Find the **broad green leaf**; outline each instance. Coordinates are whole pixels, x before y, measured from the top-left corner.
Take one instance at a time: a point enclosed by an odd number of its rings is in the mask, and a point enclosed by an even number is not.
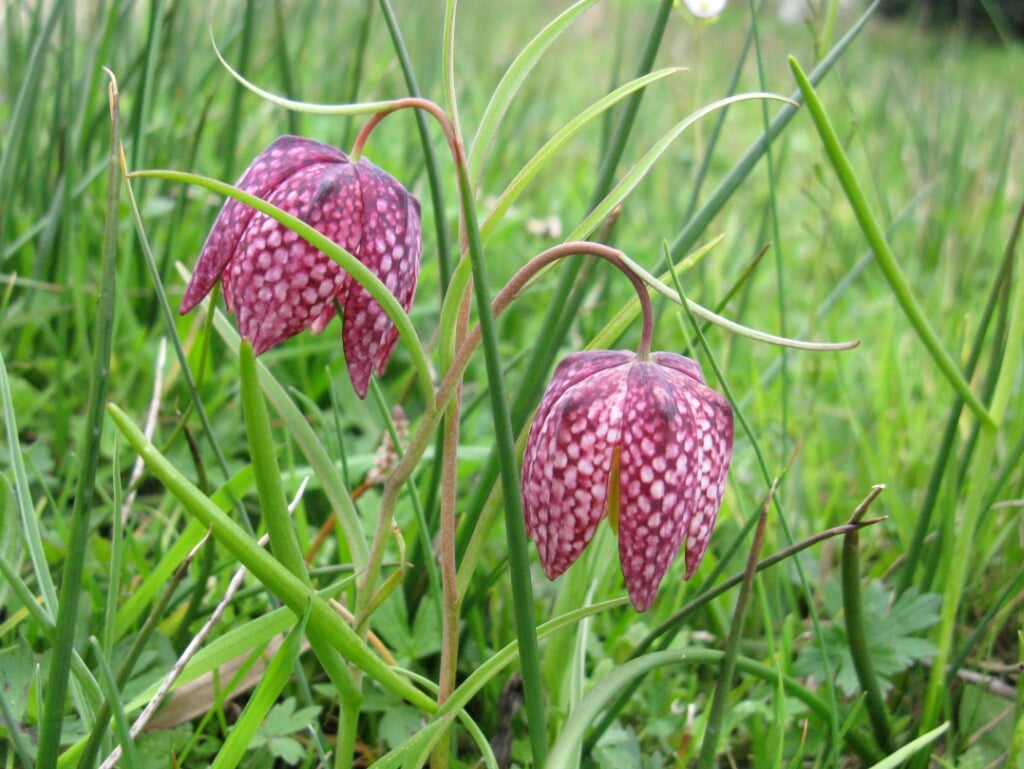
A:
[[[892,677],[917,662],[929,660],[935,656],[936,648],[929,640],[914,636],[939,622],[940,596],[933,594],[920,594],[914,587],[893,599],[892,593],[878,580],[866,584],[862,591],[863,610],[867,626],[871,628],[868,639],[870,655],[882,694],[888,693],[892,686]],[[827,650],[828,662],[837,684],[846,694],[853,696],[861,690],[849,649],[845,626],[842,622],[834,622],[824,627],[824,643],[820,646],[807,647],[798,657],[794,669],[798,675],[822,675],[826,668],[821,655],[821,647]],[[837,617],[841,614],[842,600],[835,582],[829,579],[824,590],[824,611],[826,616]]]

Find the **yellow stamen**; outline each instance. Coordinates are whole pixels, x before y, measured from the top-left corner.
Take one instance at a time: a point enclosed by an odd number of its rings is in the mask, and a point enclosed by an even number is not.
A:
[[[606,508],[608,520],[613,531],[617,536],[618,532],[620,499],[620,446],[616,445],[613,450],[613,452],[608,484]]]

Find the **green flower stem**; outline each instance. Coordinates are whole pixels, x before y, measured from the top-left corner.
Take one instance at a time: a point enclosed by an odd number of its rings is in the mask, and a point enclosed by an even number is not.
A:
[[[312,592],[312,583],[287,505],[286,497],[277,460],[268,411],[260,383],[256,359],[252,346],[248,341],[242,340],[239,353],[241,400],[246,432],[253,466],[262,519],[266,527],[274,558]],[[353,677],[337,650],[326,639],[330,637],[310,630],[309,636],[315,652],[326,669],[333,669],[342,680],[334,682],[339,688],[341,707],[335,753],[335,766],[340,767],[352,766],[358,729],[358,719],[362,701],[358,677]]]
[[[895,748],[889,723],[886,705],[879,686],[870,654],[862,602],[859,557],[859,529],[853,529],[844,536],[841,563],[841,578],[845,623],[849,647],[855,671],[861,686],[865,693],[867,710],[877,742],[884,751],[891,753]],[[871,500],[866,504],[862,504],[850,522],[858,522]],[[884,487],[876,486],[876,496]]]
[[[961,371],[933,330],[887,242],[884,232],[874,216],[835,131],[814,89],[794,57],[790,56],[789,62],[826,152],[861,227],[875,254],[878,264],[916,332],[937,365],[952,386],[987,427],[993,428],[997,421],[985,408],[964,378]]]
[[[543,765],[547,754],[547,725],[533,606],[534,601],[526,533],[519,485],[518,464],[515,452],[515,435],[512,427],[494,320],[491,311],[483,249],[465,162],[457,163],[459,191],[466,223],[470,259],[473,270],[473,285],[481,332],[505,507],[505,518],[514,606],[514,613],[532,754],[535,767]]]
[[[429,713],[435,712],[437,707],[433,699],[394,671],[372,651],[328,604],[276,559],[257,545],[240,527],[193,484],[154,446],[120,408],[110,403],[108,412],[118,428],[143,459],[154,474],[195,518],[212,531],[214,537],[245,566],[266,588],[272,592],[299,617],[310,604],[309,632],[331,641],[333,646],[348,660],[393,693]],[[347,667],[335,668],[328,657],[323,661],[342,698],[358,695],[358,691],[344,683],[349,676]]]
[[[260,385],[254,352],[251,343],[242,339],[239,352],[241,405],[260,507],[260,513],[268,534],[272,553],[290,572],[307,586],[312,585],[287,505],[286,497],[277,460],[268,411]]]
[[[768,513],[777,485],[773,483],[767,498],[762,506],[743,577],[721,663],[698,760],[698,769],[710,769],[714,766],[723,725],[728,706],[743,629],[746,610],[753,587],[754,578],[757,572],[758,559],[763,543]]]
[[[92,370],[90,378],[87,412],[81,450],[81,461],[68,534],[67,554],[64,561],[52,654],[46,680],[43,710],[40,714],[39,746],[36,764],[37,769],[51,769],[56,766],[60,745],[74,646],[74,632],[77,625],[86,553],[89,538],[92,504],[103,426],[103,408],[108,387],[115,309],[116,264],[118,241],[120,166],[119,107],[116,81],[108,70],[111,119],[111,142],[108,160],[107,197]]]

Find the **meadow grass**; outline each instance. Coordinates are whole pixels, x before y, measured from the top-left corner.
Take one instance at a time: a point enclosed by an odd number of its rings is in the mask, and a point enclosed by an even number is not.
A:
[[[7,767],[95,766],[120,745],[122,766],[422,765],[538,765],[549,748],[548,766],[900,766],[1013,766],[1024,757],[1024,711],[1020,703],[1023,463],[1020,223],[1024,105],[1012,73],[1024,71],[1024,48],[873,19],[815,88],[864,197],[857,208],[840,179],[841,158],[822,144],[823,122],[802,108],[738,184],[735,169],[783,105],[752,99],[701,119],[668,147],[620,206],[605,238],[655,275],[711,244],[679,280],[686,297],[748,327],[796,339],[861,342],[842,353],[784,349],[701,325],[676,302],[657,297],[654,347],[697,357],[711,385],[728,392],[739,417],[729,487],[705,563],[688,584],[676,563],[647,613],[628,607],[611,530],[603,526],[577,565],[551,584],[514,549],[521,535],[505,529],[499,471],[516,469],[495,447],[522,433],[557,360],[596,339],[613,348],[636,347],[641,324],[612,322],[631,302],[630,286],[611,270],[578,257],[548,273],[495,322],[493,345],[470,361],[463,379],[454,498],[442,483],[445,449],[440,429],[427,431],[423,457],[396,504],[377,593],[362,580],[385,492],[362,483],[385,433],[414,429],[432,413],[414,355],[403,344],[365,402],[352,392],[335,323],[321,336],[303,334],[241,368],[233,322],[165,312],[175,307],[223,196],[169,177],[121,180],[119,137],[127,170],[166,169],[232,181],[275,135],[296,132],[349,149],[366,117],[289,112],[250,93],[216,61],[204,3],[4,3],[0,68],[0,253],[4,282],[0,390],[5,419],[0,547],[0,762]],[[507,66],[567,3],[463,4],[456,14],[452,81],[445,80],[444,3],[395,2],[391,10],[405,41],[405,71],[378,4],[319,2],[220,3],[212,12],[212,35],[229,63],[261,88],[305,102],[350,103],[408,96],[411,72],[423,96],[444,106],[470,144]],[[789,27],[739,4],[710,24],[673,9],[649,68],[686,67],[649,85],[624,142],[625,101],[591,122],[548,160],[482,242],[487,278],[473,315],[531,256],[560,241],[683,117],[732,92],[797,93],[790,55],[810,72],[856,19]],[[659,11],[652,3],[598,2],[559,36],[521,84],[472,183],[481,223],[499,194],[554,132],[637,73]],[[425,259],[411,319],[432,368],[451,366],[448,280],[459,257],[461,212],[455,170],[437,123],[425,122],[438,171],[425,160],[417,121],[405,111],[380,123],[365,153],[422,199]],[[865,234],[864,212],[873,214],[930,329],[995,424],[965,406]],[[446,504],[458,512],[457,659],[446,696],[442,628],[451,605],[435,557]],[[129,739],[129,725],[209,618],[217,619],[176,686],[198,687],[173,698],[157,729]],[[354,632],[327,606],[334,597],[368,621]],[[104,65],[118,78],[119,120],[113,130]],[[248,671],[256,671],[240,698],[227,696]],[[254,544],[269,529],[276,558]],[[252,574],[230,583],[241,561]],[[856,516],[883,521],[843,527]]]

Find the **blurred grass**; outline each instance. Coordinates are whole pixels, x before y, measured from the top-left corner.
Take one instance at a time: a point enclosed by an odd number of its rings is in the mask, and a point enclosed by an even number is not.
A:
[[[67,523],[79,467],[100,266],[109,117],[99,64],[113,68],[121,84],[124,141],[132,166],[191,171],[232,180],[275,135],[294,130],[343,147],[352,133],[345,120],[286,114],[240,89],[217,65],[207,38],[205,3],[30,4],[6,0],[0,10],[5,53],[0,60],[0,276],[5,284],[0,339],[28,482],[39,516],[45,558],[56,576],[68,550]],[[861,537],[860,557],[868,578],[888,578],[898,570],[914,533],[953,395],[920,346],[877,268],[860,263],[866,246],[806,116],[800,114],[773,147],[773,177],[760,165],[700,239],[724,233],[727,239],[683,279],[688,296],[712,307],[768,241],[785,277],[785,296],[766,261],[724,312],[748,326],[779,332],[784,307],[786,332],[818,339],[861,338],[859,350],[835,355],[786,354],[786,377],[772,376],[782,352],[713,331],[709,340],[775,473],[798,451],[778,491],[796,539],[843,522],[873,483],[888,486],[874,510],[890,518]],[[874,22],[818,90],[914,291],[950,353],[965,360],[1024,192],[1024,105],[1013,73],[1024,71],[1024,48],[921,31],[909,23]],[[631,74],[652,5],[620,0],[590,10],[539,63],[501,126],[481,180],[482,210],[556,129]],[[339,102],[353,93],[348,52],[359,47],[364,3],[316,1],[301,3],[221,3],[213,13],[213,31],[225,55],[256,83],[310,101]],[[619,175],[685,114],[725,94],[747,31],[747,9],[735,4],[713,25],[674,14],[656,65],[690,68],[649,90]],[[608,125],[593,125],[565,148],[530,187],[488,243],[491,291],[554,238],[530,233],[530,224],[553,216],[568,232],[586,211]],[[614,612],[594,618],[588,643],[594,681],[697,590],[714,568],[741,569],[744,554],[728,551],[765,492],[749,443],[739,440],[726,504],[704,569],[686,589],[673,569],[649,615]],[[334,325],[321,338],[304,335],[263,357],[277,378],[323,410],[313,418],[321,437],[343,435],[349,462],[365,464],[385,429],[374,409],[351,396]],[[1012,586],[1022,578],[1019,507],[988,510],[979,526],[962,616],[991,618],[964,663],[973,668],[1017,659]],[[470,2],[459,6],[456,73],[461,122],[471,136],[503,69],[555,10],[551,3],[529,0],[512,8]],[[675,144],[623,207],[614,231],[616,244],[653,272],[661,262],[662,244],[679,232],[713,123],[707,122]],[[145,412],[162,327],[138,244],[125,216],[123,220],[109,398],[133,415]],[[221,201],[196,189],[150,180],[136,185],[149,237],[173,307],[184,288],[173,262],[192,264]],[[762,576],[742,653],[767,654],[765,636],[785,673],[816,594],[803,595],[790,567]],[[653,756],[677,752],[691,726],[676,726],[672,709],[703,702],[711,690],[705,677],[680,675],[668,684],[642,686],[619,725]],[[511,600],[503,575],[504,542],[494,534],[467,602],[466,666],[512,639]],[[176,541],[182,513],[155,483],[146,481],[129,525],[134,539],[123,554],[126,586],[146,576]],[[100,622],[114,507],[111,473],[127,471],[133,458],[115,450],[107,429],[84,574],[92,633]],[[766,11],[759,19],[763,76],[752,57],[741,67],[736,90],[794,90],[785,55],[813,62],[815,37],[802,27],[783,27]],[[200,390],[232,474],[247,464],[232,356],[215,343]],[[441,102],[441,4],[393,2],[423,94]],[[909,577],[924,590],[941,587],[958,510],[955,475],[972,425],[962,418],[926,550],[928,562]],[[415,188],[431,218],[421,153],[411,116],[383,122],[367,148],[368,157]],[[498,325],[511,393],[531,374],[518,367],[550,299],[554,278],[533,289]],[[400,97],[406,89],[381,18],[371,19],[357,92],[364,98]],[[759,106],[738,105],[726,117],[702,189],[705,196],[763,129]],[[773,758],[757,729],[757,702],[772,689],[746,682],[739,685],[730,749],[765,767]],[[628,288],[597,272],[570,336],[571,346],[584,344],[628,298]],[[178,437],[163,448],[182,471],[220,485],[226,480],[205,443]],[[436,323],[439,271],[430,227],[414,320],[429,343]],[[599,535],[586,557],[598,601],[623,593],[610,538]],[[471,408],[462,427],[467,480],[493,441],[489,414]],[[170,366],[162,395],[158,436],[168,440],[189,399],[179,369]],[[39,624],[8,611],[0,646],[46,648]],[[803,557],[813,591],[836,577],[838,555],[828,544]],[[685,327],[668,304],[660,309],[654,348],[682,351]],[[399,350],[383,383],[386,399],[419,408],[405,393],[410,360]],[[724,638],[734,595],[715,599],[691,625]],[[3,556],[35,590],[23,544],[9,541],[10,507],[4,513]],[[1010,407],[1003,456],[1011,459],[1024,431],[1019,396]],[[315,485],[305,496],[303,519],[317,525],[329,507]],[[786,733],[772,735],[780,755],[819,755],[816,740],[796,746]],[[1024,497],[1020,465],[1007,464],[1003,501]],[[484,689],[484,727],[496,724],[500,681]],[[535,583],[540,611],[562,600],[562,584]],[[305,469],[291,444],[282,462],[292,492]],[[801,718],[801,707],[779,696],[772,717]],[[467,404],[482,393],[481,365],[467,382]],[[264,609],[261,597],[238,606],[238,622]],[[769,522],[765,553],[789,544]],[[920,691],[924,677],[919,669],[906,673],[904,691]],[[194,317],[176,321],[183,340],[199,333]],[[449,201],[455,201],[449,160],[440,156]],[[891,705],[904,714],[914,703],[909,692]],[[0,602],[15,607],[15,593],[0,584]],[[972,735],[961,732],[950,744],[966,748]],[[0,467],[9,479],[15,471],[5,452]],[[359,504],[364,515],[374,510],[372,493]],[[414,531],[410,508],[399,522]],[[827,312],[818,308],[838,285]],[[218,552],[214,574],[228,566]],[[635,328],[620,343],[634,344]]]

